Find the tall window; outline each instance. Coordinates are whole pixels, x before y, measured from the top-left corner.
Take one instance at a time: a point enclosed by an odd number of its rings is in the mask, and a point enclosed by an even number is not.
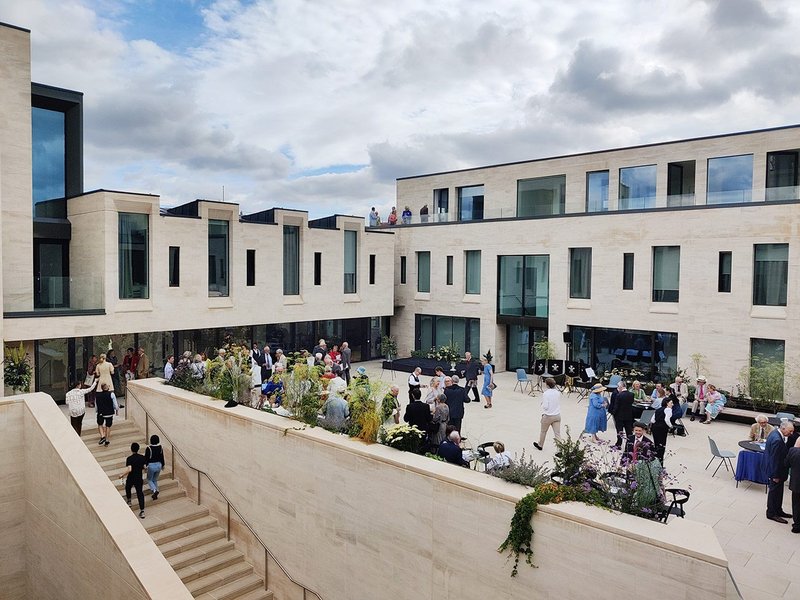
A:
[[[344,230],[344,294],[353,294],[357,292],[357,232],[350,230]]]
[[[484,185],[472,186],[458,188],[458,200],[459,220],[463,221],[478,220],[483,219],[484,215]]]
[[[439,215],[447,215],[449,211],[449,188],[433,189],[433,211],[437,216],[434,220],[445,220],[446,217],[444,218],[439,217]]]
[[[118,217],[119,237],[119,299],[149,298],[148,248],[149,226],[149,214],[119,213]]]
[[[480,319],[420,314],[415,314],[415,349],[427,350],[434,346],[439,346],[447,344],[454,344],[462,351],[470,351],[474,356],[478,356],[481,350],[480,341]]]
[[[793,151],[767,152],[766,197],[767,201],[798,199],[800,196],[798,192],[798,151]]]
[[[169,287],[180,287],[180,247],[170,246],[169,249]]]
[[[63,112],[34,107],[31,109],[32,129],[32,164],[33,200],[34,204],[43,201],[58,198],[62,198],[66,195],[65,190],[66,141],[65,128],[65,116]],[[43,214],[39,216],[51,216]]]
[[[753,155],[741,155],[708,159],[707,190],[707,205],[733,203],[750,202],[752,198],[753,160]]]
[[[254,249],[248,249],[246,253],[246,286],[255,286],[255,282],[256,264],[255,266],[256,250]]]
[[[608,210],[609,175],[608,171],[587,172],[586,199],[586,212],[602,212]]]
[[[283,295],[300,295],[300,230],[299,226],[289,225],[283,225]]]
[[[453,285],[454,277],[454,258],[451,254],[446,257],[446,285]]]
[[[314,252],[314,286],[321,286],[322,272],[322,252]]]
[[[369,284],[374,286],[376,278],[376,254],[369,254]]]
[[[652,302],[678,302],[679,296],[680,250],[680,246],[659,246],[653,248],[653,273]]]
[[[417,276],[418,274],[417,291],[419,292],[430,293],[430,254],[429,250],[424,252],[417,252]]]
[[[591,298],[591,256],[592,252],[591,248],[570,248],[570,298],[587,299]]]
[[[788,268],[788,244],[755,244],[754,249],[753,298],[753,305],[780,306],[786,306],[787,302]]]
[[[634,253],[623,253],[623,290],[632,290],[634,283]]]
[[[548,317],[549,311],[549,255],[529,255],[527,256],[499,256],[498,314],[513,316]]]
[[[619,209],[623,210],[653,208],[655,206],[657,165],[650,165],[619,169]]]
[[[718,275],[718,292],[731,292],[732,257],[732,252],[728,251],[719,252]]]
[[[565,197],[566,175],[559,175],[517,181],[517,217],[531,216],[565,214]]]
[[[209,296],[229,296],[229,222],[222,220],[209,220],[208,247],[208,282]]]
[[[407,280],[407,256],[400,256],[400,284],[406,284]]]
[[[465,294],[481,294],[481,250],[465,251]]]

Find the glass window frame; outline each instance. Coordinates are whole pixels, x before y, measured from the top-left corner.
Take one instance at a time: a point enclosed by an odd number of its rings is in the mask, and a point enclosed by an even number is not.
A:
[[[634,253],[623,253],[623,277],[622,290],[634,290],[635,260]]]
[[[485,188],[484,184],[462,186],[457,188],[458,206],[458,221],[466,221],[483,220],[485,212]],[[464,193],[470,190],[475,190],[468,195]],[[481,200],[477,201],[478,197]]]
[[[169,246],[168,255],[168,277],[169,287],[180,287],[180,246]]]
[[[208,219],[208,291],[209,297],[229,297],[231,285],[230,276],[230,222],[227,220],[215,219]],[[219,237],[224,238],[224,245],[218,246],[225,251],[221,257],[214,254],[212,254],[212,241]],[[220,259],[223,261],[218,265],[211,262]],[[219,231],[215,232],[214,228],[219,228]],[[218,267],[221,275],[217,273]]]
[[[789,261],[789,243],[771,243],[769,244],[754,244],[753,259],[753,290],[752,301],[754,306],[787,306]],[[772,251],[779,251],[786,254],[786,258],[779,261],[775,260],[759,260],[759,251],[767,252]],[[781,262],[783,266],[775,266],[770,269],[776,273],[765,273],[767,265],[762,263],[774,263]],[[768,288],[770,285],[777,286],[777,290]],[[763,286],[759,285],[762,279],[766,279]],[[778,277],[783,281],[775,281]]]
[[[706,205],[747,203],[752,201],[754,166],[754,155],[748,153],[735,155],[707,158],[706,189]],[[716,173],[718,166],[730,161],[738,161],[749,158],[749,169],[742,170],[742,168],[726,167],[739,175],[732,180],[725,178],[721,178]],[[744,182],[738,185],[726,182],[735,181],[740,179]]]
[[[343,294],[356,294],[358,291],[358,232],[354,230],[344,230],[344,239],[343,280]]]
[[[313,273],[314,279],[314,285],[318,286],[322,285],[322,252],[314,252],[314,269]]]
[[[431,261],[431,251],[417,251],[417,293],[430,293],[431,271],[430,273]]]
[[[149,233],[150,221],[150,215],[146,213],[135,213],[119,212],[118,217],[118,292],[119,300],[136,299],[149,299],[149,249],[150,237]],[[128,235],[123,231],[128,228],[132,234],[134,230],[130,227],[136,226],[135,221],[139,221],[137,231],[144,231],[144,239],[136,241],[123,240],[123,236]],[[138,259],[133,257],[133,252],[137,253]],[[131,221],[130,225],[125,225],[125,221]],[[141,229],[142,222],[147,226]],[[143,257],[138,256],[143,251]],[[140,247],[138,251],[134,246]]]
[[[283,286],[282,290],[284,296],[293,296],[300,295],[301,287],[301,280],[300,273],[301,261],[300,257],[301,247],[300,236],[301,234],[299,225],[284,224],[282,234],[282,250]]]
[[[732,277],[732,251],[720,251],[718,259],[718,293],[731,293]]]
[[[578,247],[576,248],[569,248],[569,297],[572,299],[591,299],[592,259],[592,247]],[[582,260],[580,268],[580,273],[576,268],[576,261]]]
[[[679,302],[680,292],[680,246],[676,245],[671,245],[667,246],[652,246],[652,263],[651,300],[655,303],[675,303]],[[675,270],[675,277],[674,284],[666,281],[670,274],[666,269]],[[677,256],[677,267],[667,262],[673,259]],[[670,284],[674,287],[665,287]]]
[[[454,281],[454,257],[451,255],[446,255],[446,285],[453,285]]]
[[[565,214],[566,188],[566,174],[547,176],[517,180],[517,194],[516,217],[529,217]],[[536,192],[553,192],[553,197],[549,200],[549,205],[536,199]],[[532,202],[527,202],[523,205],[523,194],[532,194]],[[548,183],[552,185],[544,185]]]
[[[609,211],[609,170],[602,170],[598,171],[591,171],[586,173],[586,213],[605,212]],[[600,177],[599,190],[593,183],[594,177]],[[597,199],[594,194],[595,189],[601,196]],[[604,182],[601,180],[604,174]]]
[[[400,284],[404,286],[407,282],[407,256],[400,256]]]
[[[465,274],[464,281],[465,282],[464,291],[465,295],[481,295],[481,250],[465,250],[464,255]]]
[[[256,268],[256,249],[246,249],[246,286],[251,287],[255,286]]]
[[[376,277],[376,254],[369,254],[369,285],[375,285]]]
[[[618,210],[634,210],[651,209],[655,207],[657,188],[657,164],[647,164],[620,168],[618,174],[619,178],[618,187]],[[625,185],[626,173],[633,176],[632,185]],[[640,189],[644,188],[646,193],[642,194]],[[632,193],[638,194],[633,197]]]

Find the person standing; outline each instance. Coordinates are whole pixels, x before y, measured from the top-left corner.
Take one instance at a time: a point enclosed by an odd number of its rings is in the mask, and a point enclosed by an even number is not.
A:
[[[492,408],[492,401],[493,391],[496,386],[493,380],[493,370],[486,357],[481,357],[481,364],[483,368],[483,385],[481,393],[483,395],[485,402],[484,408]]]
[[[457,376],[451,377],[447,376],[445,379],[444,393],[446,397],[446,401],[449,411],[449,423],[460,435],[464,414],[464,405],[467,399],[465,390],[459,386]]]
[[[708,400],[708,390],[706,386],[706,379],[703,375],[697,377],[694,399],[692,406],[692,415],[689,421],[694,421],[697,415],[704,416],[706,404]]]
[[[542,411],[541,420],[540,435],[538,443],[534,442],[534,447],[541,451],[545,442],[548,429],[552,427],[554,438],[560,441],[560,425],[561,421],[560,408],[561,393],[557,389],[555,380],[552,378],[546,378],[545,383],[547,388],[542,395],[541,406]]]
[[[402,224],[407,225],[411,223],[412,217],[413,215],[409,207],[410,206],[405,206],[405,207],[401,214]]]
[[[131,445],[131,455],[126,458],[126,470],[123,476],[125,479],[125,491],[127,504],[131,507],[131,495],[132,489],[136,490],[140,512],[139,517],[145,519],[145,500],[143,490],[143,485],[142,472],[145,467],[145,456],[138,454],[140,447],[139,443],[133,442]]]
[[[617,390],[612,395],[610,405],[608,412],[614,416],[615,426],[617,433],[617,440],[615,447],[619,449],[622,448],[623,436],[622,432],[624,428],[626,438],[631,436],[633,432],[633,408],[634,396],[632,392],[628,391],[624,381],[620,381],[617,386]]]
[[[429,210],[427,203],[421,207],[420,212],[420,220],[423,224],[428,222]]]
[[[375,207],[373,206],[369,215],[369,227],[378,227],[380,223],[380,219],[379,214]]]
[[[788,476],[788,468],[786,462],[788,452],[787,441],[795,429],[791,421],[782,421],[779,427],[768,435],[764,453],[765,463],[764,467],[769,478],[766,517],[770,520],[785,524],[789,522],[785,519],[793,515],[784,512],[782,507],[783,503],[784,484]]]
[[[419,390],[413,390],[410,393],[410,401],[406,408],[403,420],[410,425],[415,426],[427,437],[428,432],[432,419],[432,415],[429,406],[422,402]]]
[[[86,375],[88,380],[88,376],[96,377],[96,368],[98,360],[96,355],[93,354],[90,358],[87,366]],[[95,396],[95,392],[89,393],[88,399],[89,407],[95,407],[96,400]],[[87,384],[86,381],[83,383]]]
[[[603,384],[597,383],[591,388],[589,398],[589,404],[583,433],[587,433],[592,435],[593,441],[599,442],[600,440],[596,434],[600,431],[606,431],[607,427],[607,421],[606,400],[602,394],[607,389]]]
[[[82,382],[79,380],[74,383],[73,389],[66,393],[66,404],[69,410],[71,425],[80,437],[82,430],[82,423],[85,415],[86,403],[86,394],[93,392],[99,381],[95,378],[91,386],[86,389],[82,389]]]
[[[791,497],[792,505],[793,522],[791,531],[794,533],[800,533],[800,438],[798,438],[793,447],[788,450],[785,466],[791,470],[791,476],[789,484],[789,488],[792,493]]]
[[[668,386],[671,391],[675,396],[677,400],[677,404],[673,408],[673,414],[678,406],[685,407],[688,400],[688,386],[683,381],[682,376],[676,376],[673,384]],[[665,394],[669,396],[669,391]]]
[[[174,355],[170,354],[168,357],[164,367],[164,379],[169,382],[173,376],[175,371],[174,364]]]
[[[112,365],[112,389],[115,394],[121,394],[121,388],[119,370],[119,362],[114,349],[112,347],[107,354],[107,361]]]
[[[145,451],[144,457],[147,470],[147,478],[149,487],[152,493],[152,500],[157,500],[159,494],[158,481],[159,476],[165,465],[163,449],[160,444],[160,439],[158,435],[150,435],[150,444]]]
[[[340,349],[340,362],[345,378],[347,384],[349,385],[350,381],[350,374],[352,351],[349,346],[349,343],[345,341],[346,342],[342,342]]]
[[[472,358],[471,352],[467,351],[465,353],[464,366],[461,371],[461,375],[466,381],[465,388],[467,396],[467,401],[469,401],[469,395],[471,391],[473,395],[472,402],[480,402],[480,394],[479,394],[477,381],[480,363]]]
[[[450,418],[449,413],[449,407],[447,404],[447,396],[442,393],[436,397],[432,420],[437,427],[436,431],[430,436],[430,442],[432,447],[437,448],[446,438],[446,431],[448,422]]]
[[[388,222],[389,226],[394,226],[397,224],[398,218],[397,211],[396,207],[392,207],[392,209],[388,217]]]
[[[261,378],[262,382],[267,380],[271,378],[273,373],[273,360],[271,354],[271,349],[269,345],[265,345],[263,351],[263,362],[261,365]]]
[[[109,435],[115,413],[114,401],[114,397],[107,384],[101,384],[101,391],[96,393],[96,409],[98,429],[101,437],[97,445],[103,445],[107,446],[110,444]]]
[[[419,392],[418,397],[421,398],[421,386],[420,376],[422,372],[421,367],[417,366],[414,370],[409,376],[408,381],[408,391],[409,401],[411,401],[412,394],[415,390]]]
[[[136,379],[142,379],[150,377],[149,368],[149,359],[145,353],[143,346],[138,349],[138,360],[136,366]]]
[[[673,401],[671,396],[662,400],[662,405],[656,411],[652,418],[651,430],[655,447],[656,456],[660,461],[663,467],[668,433],[672,416]]]
[[[260,348],[258,342],[253,342],[252,346],[251,355],[251,371],[258,370],[259,377],[257,378],[261,381],[263,381],[263,376],[261,372],[265,361],[264,353]]]

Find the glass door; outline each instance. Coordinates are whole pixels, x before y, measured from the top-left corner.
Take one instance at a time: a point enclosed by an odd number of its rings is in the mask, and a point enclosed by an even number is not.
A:
[[[69,281],[69,273],[68,242],[60,240],[34,240],[34,308],[61,308],[68,307]]]

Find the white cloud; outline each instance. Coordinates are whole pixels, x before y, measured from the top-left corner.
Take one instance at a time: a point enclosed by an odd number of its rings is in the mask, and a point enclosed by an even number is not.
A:
[[[240,202],[247,212],[275,206],[306,208],[314,217],[334,212],[364,214],[372,204],[388,208],[394,201],[394,177],[582,151],[793,123],[800,94],[794,38],[800,22],[799,9],[791,1],[691,0],[536,2],[501,0],[490,3],[409,0],[403,4],[275,0],[196,2],[206,27],[188,38],[197,42],[181,54],[155,39],[126,40],[126,26],[141,16],[138,3],[103,0],[7,0],[0,8],[0,20],[31,29],[34,80],[85,92],[86,188],[106,187],[161,194],[166,205],[202,197],[219,198],[224,184],[227,199]],[[308,176],[303,174],[337,164],[368,164],[357,172]]]

